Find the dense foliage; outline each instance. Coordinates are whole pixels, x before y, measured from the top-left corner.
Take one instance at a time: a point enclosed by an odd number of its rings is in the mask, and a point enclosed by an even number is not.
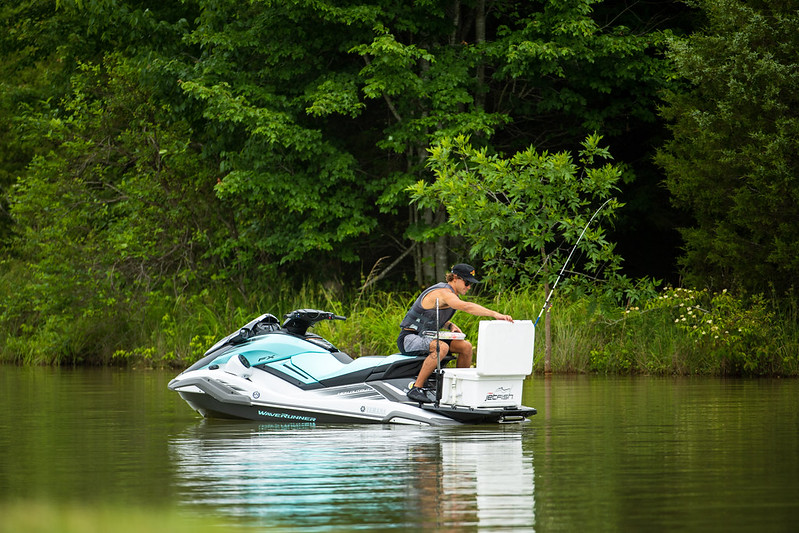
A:
[[[774,290],[781,295],[796,284],[799,267],[799,77],[799,1],[777,2],[716,0],[699,2],[708,20],[704,28],[683,41],[674,41],[670,53],[686,86],[667,95],[664,116],[669,120],[674,137],[660,152],[658,160],[666,172],[668,187],[675,203],[690,215],[681,229],[687,251],[682,261],[691,284],[716,288],[741,288],[756,292]]]
[[[619,198],[587,236],[575,269],[588,274],[594,267],[625,276],[619,249],[633,256],[636,276],[672,275],[670,246],[662,241],[678,223],[663,199],[660,174],[651,159],[665,132],[658,111],[660,94],[670,94],[664,114],[675,135],[659,156],[676,202],[698,221],[685,224],[686,268],[696,286],[729,284],[732,289],[790,288],[795,259],[791,102],[797,97],[789,51],[797,33],[789,11],[764,11],[758,3],[712,0],[690,8],[677,1],[644,3],[615,0],[420,0],[274,1],[187,0],[157,4],[134,0],[23,0],[0,6],[0,266],[0,342],[5,357],[30,361],[107,362],[133,355],[188,358],[229,325],[227,319],[296,291],[308,280],[348,293],[366,282],[406,290],[440,278],[452,262],[468,260],[493,275],[494,288],[547,285],[584,222],[611,193]],[[544,187],[548,175],[531,173],[516,197],[506,185],[496,204],[481,203],[470,190],[452,190],[451,206],[445,197],[452,177],[471,178],[442,159],[440,148],[459,136],[469,136],[468,157],[570,167],[584,140],[603,138],[616,157],[611,167],[580,162],[589,176],[577,197]],[[705,139],[688,123],[709,95],[731,105],[740,94],[748,99],[740,114],[718,114]],[[703,64],[725,67],[730,94],[695,77]],[[738,35],[728,63],[714,59],[725,33]],[[708,32],[683,40],[701,13],[708,14]],[[409,187],[419,184],[438,194],[413,204]],[[470,220],[459,219],[457,203],[478,202]],[[729,154],[716,158],[719,146],[730,146]],[[735,131],[751,131],[735,145]],[[757,224],[782,216],[779,224]]]

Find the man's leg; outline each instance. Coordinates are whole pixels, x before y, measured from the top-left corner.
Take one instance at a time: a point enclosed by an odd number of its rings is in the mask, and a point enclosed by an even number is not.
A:
[[[458,368],[467,368],[471,367],[473,356],[473,348],[471,342],[464,340],[452,340],[450,348],[451,352],[458,354],[456,366]]]
[[[444,342],[440,342],[433,340],[430,345],[430,352],[429,354],[423,363],[414,386],[417,387],[422,388],[429,377],[436,368],[441,360],[446,356],[449,351],[449,346]],[[437,343],[441,348],[437,354],[436,347]],[[469,355],[469,361],[471,361],[471,349]],[[460,355],[458,360],[460,363]]]

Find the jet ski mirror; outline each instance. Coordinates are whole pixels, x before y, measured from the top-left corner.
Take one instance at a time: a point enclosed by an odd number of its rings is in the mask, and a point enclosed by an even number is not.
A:
[[[249,338],[250,334],[249,330],[245,328],[241,328],[238,333],[234,336],[230,338],[230,344],[237,344],[245,341]]]

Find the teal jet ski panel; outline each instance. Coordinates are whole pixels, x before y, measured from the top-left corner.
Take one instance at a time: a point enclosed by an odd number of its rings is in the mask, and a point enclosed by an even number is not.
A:
[[[292,365],[311,375],[318,381],[323,381],[365,370],[372,370],[383,365],[388,365],[399,360],[405,360],[412,356],[397,354],[386,356],[362,356],[349,363],[343,363],[332,357],[320,357],[312,353],[301,353],[290,358]]]
[[[275,332],[258,337],[227,350],[218,356],[201,361],[191,367],[192,370],[198,368],[205,368],[215,365],[223,365],[229,361],[231,357],[242,355],[246,358],[250,365],[254,366],[289,359],[297,353],[305,353],[315,356],[331,355],[329,351],[318,344],[290,334]]]

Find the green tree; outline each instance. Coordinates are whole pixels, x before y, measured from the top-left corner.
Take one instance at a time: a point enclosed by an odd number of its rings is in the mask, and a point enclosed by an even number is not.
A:
[[[143,69],[161,53],[172,56],[177,54],[176,47],[182,47],[181,38],[189,20],[195,18],[193,2],[169,3],[159,6],[148,6],[151,2],[124,0],[83,1],[22,0],[0,4],[0,84],[0,240],[8,237],[14,225],[7,209],[8,195],[14,182],[36,155],[46,154],[53,146],[49,141],[50,119],[59,113],[60,103],[69,93],[71,76],[77,72],[78,63],[101,62],[104,55],[112,51],[132,57],[138,54]],[[149,83],[160,83],[164,80],[149,79]]]
[[[103,65],[82,65],[80,75],[73,76],[73,91],[63,103],[61,115],[50,119],[50,140],[56,145],[48,154],[37,156],[13,188],[11,210],[19,235],[12,248],[16,257],[5,265],[17,276],[17,286],[3,288],[17,291],[17,297],[5,299],[2,308],[5,324],[16,327],[11,336],[24,335],[43,352],[50,350],[73,359],[89,354],[108,358],[124,339],[131,322],[154,294],[167,292],[177,296],[199,276],[211,277],[203,265],[213,243],[225,239],[216,234],[225,225],[213,191],[214,179],[201,167],[199,155],[189,141],[191,132],[186,123],[158,124],[159,113],[170,114],[166,105],[155,105],[151,94],[141,88],[139,65],[110,55]],[[110,319],[122,315],[126,320]]]
[[[8,208],[8,193],[17,176],[22,173],[35,154],[44,153],[51,147],[46,138],[39,132],[34,133],[23,124],[31,122],[33,116],[41,116],[48,100],[60,98],[67,89],[68,69],[61,60],[58,48],[67,49],[70,45],[58,39],[75,28],[75,21],[67,16],[53,17],[52,12],[52,3],[41,0],[25,0],[18,2],[5,2],[0,5],[0,67],[0,243],[6,242],[11,235],[13,224]]]
[[[772,287],[780,292],[795,286],[799,263],[799,120],[799,59],[795,51],[799,45],[799,3],[726,0],[704,0],[698,3],[708,20],[704,29],[687,39],[672,42],[670,55],[685,83],[684,90],[669,92],[662,113],[669,122],[673,138],[660,150],[657,160],[667,174],[667,184],[675,203],[689,215],[682,230],[686,250],[681,262],[689,283],[718,290],[729,287],[763,292]]]
[[[213,217],[218,211],[212,189],[217,176],[209,176],[196,143],[191,143],[190,109],[181,109],[175,72],[152,66],[174,64],[163,60],[186,48],[182,43],[188,19],[193,19],[191,2],[147,8],[147,2],[120,1],[84,2],[29,0],[0,7],[4,29],[0,38],[1,108],[9,112],[0,117],[0,137],[11,140],[0,148],[0,186],[8,203],[10,224],[0,263],[0,318],[5,352],[43,362],[55,358],[107,360],[115,347],[127,343],[128,335],[158,293],[179,294],[184,287],[213,268],[202,268],[215,260],[208,245],[225,226]]]
[[[225,248],[234,261],[230,267],[237,272],[247,272],[251,279],[274,277],[281,271],[290,271],[295,279],[307,275],[335,277],[342,264],[357,260],[356,240],[376,228],[374,200],[386,182],[363,176],[345,142],[348,136],[341,118],[357,115],[362,106],[347,72],[355,69],[344,48],[354,41],[350,27],[371,14],[355,8],[337,8],[324,4],[285,3],[205,1],[197,28],[186,38],[197,45],[201,53],[181,84],[183,91],[200,106],[207,127],[201,135],[204,153],[219,160],[220,181],[215,192],[228,206],[234,229]]]
[[[577,1],[516,3],[504,1],[424,1],[410,5],[382,0],[341,2],[237,2],[204,1],[202,15],[189,40],[202,49],[193,72],[184,78],[183,89],[204,106],[205,117],[219,137],[207,140],[206,149],[220,155],[224,177],[217,193],[236,204],[240,235],[235,244],[245,257],[256,258],[263,264],[290,264],[295,268],[332,258],[342,266],[357,259],[374,261],[377,253],[397,257],[414,250],[416,279],[420,282],[441,276],[449,264],[451,246],[444,233],[415,245],[425,228],[445,224],[447,214],[439,206],[407,211],[405,188],[427,174],[424,165],[430,143],[447,135],[468,134],[501,150],[514,150],[536,139],[539,145],[564,148],[594,129],[616,133],[631,129],[629,124],[655,121],[654,94],[669,82],[668,65],[658,56],[666,36],[647,11],[613,2]]]
[[[574,245],[578,244],[584,259],[579,266],[582,280],[594,285],[603,279],[602,290],[610,293],[626,289],[633,295],[629,281],[619,274],[621,258],[614,253],[614,245],[608,242],[600,223],[588,228],[588,223],[597,208],[607,202],[602,219],[612,218],[620,204],[613,199],[621,174],[620,168],[604,161],[610,158],[609,150],[599,147],[600,137],[594,134],[585,140],[576,162],[570,153],[539,152],[531,147],[506,159],[483,149],[474,149],[466,136],[443,140],[432,148],[429,163],[437,179],[432,183],[419,182],[410,188],[413,200],[422,204],[444,204],[449,216],[450,230],[470,245],[470,255],[481,260],[490,280],[501,287],[519,282],[523,285],[542,283],[547,298]],[[551,348],[550,318],[548,312],[545,318],[546,349],[545,371],[549,371]],[[578,239],[584,230],[583,240]]]

